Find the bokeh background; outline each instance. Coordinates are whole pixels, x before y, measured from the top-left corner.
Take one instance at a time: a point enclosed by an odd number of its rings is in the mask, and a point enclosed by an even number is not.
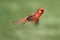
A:
[[[0,0],[0,40],[60,40],[60,0]],[[12,21],[22,18],[27,17],[25,16],[32,14],[30,13],[35,12],[39,7],[40,9],[40,7],[45,9],[45,11],[43,15],[41,17],[39,23],[41,23],[37,26],[34,26],[34,24],[30,22],[28,22],[24,25],[27,27],[23,27],[22,23],[17,25],[13,25],[12,22]]]

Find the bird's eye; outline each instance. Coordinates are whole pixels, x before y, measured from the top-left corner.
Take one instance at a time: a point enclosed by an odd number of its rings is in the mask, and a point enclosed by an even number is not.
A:
[[[40,10],[43,11],[45,10]]]

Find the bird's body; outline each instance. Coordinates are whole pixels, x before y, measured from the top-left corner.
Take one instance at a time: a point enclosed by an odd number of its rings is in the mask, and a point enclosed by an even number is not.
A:
[[[38,10],[34,13],[33,13],[30,15],[22,19],[17,20],[14,22],[12,23],[17,24],[18,24],[22,22],[25,24],[25,22],[29,22],[30,21],[35,22],[36,25],[39,21],[40,16],[44,13],[44,9],[42,8],[38,8],[40,9],[36,9]]]

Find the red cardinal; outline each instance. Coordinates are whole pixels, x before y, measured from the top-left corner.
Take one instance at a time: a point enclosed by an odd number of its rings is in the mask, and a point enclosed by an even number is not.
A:
[[[17,24],[18,24],[22,22],[24,25],[26,21],[27,22],[31,21],[35,23],[36,24],[40,23],[39,22],[39,19],[42,14],[44,13],[44,9],[42,8],[38,8],[40,9],[36,9],[38,10],[34,13],[33,13],[30,15],[22,19],[17,20],[12,23]]]

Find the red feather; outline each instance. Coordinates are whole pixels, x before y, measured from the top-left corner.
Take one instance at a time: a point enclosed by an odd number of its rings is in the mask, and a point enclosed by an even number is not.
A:
[[[40,16],[44,13],[44,9],[42,8],[38,8],[40,9],[36,9],[38,10],[34,13],[33,13],[30,15],[22,19],[17,20],[12,23],[17,24],[18,24],[22,22],[23,23],[31,21],[36,23],[34,24],[38,24]]]

